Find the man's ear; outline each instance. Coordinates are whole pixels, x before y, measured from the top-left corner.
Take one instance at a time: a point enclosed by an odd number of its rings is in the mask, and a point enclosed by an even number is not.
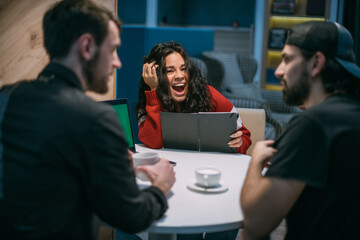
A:
[[[80,56],[82,56],[83,59],[88,60],[92,59],[93,55],[95,54],[96,48],[96,44],[94,39],[92,35],[88,33],[84,33],[78,38],[78,42],[79,46]]]
[[[321,72],[325,64],[326,60],[325,55],[321,52],[317,51],[312,58],[312,63],[311,76],[314,77],[318,76]]]

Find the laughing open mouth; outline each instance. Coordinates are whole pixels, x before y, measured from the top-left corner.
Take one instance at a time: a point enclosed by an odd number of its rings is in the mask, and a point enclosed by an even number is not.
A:
[[[180,83],[172,85],[172,89],[174,90],[175,94],[179,95],[183,95],[185,91],[185,84],[183,83]]]

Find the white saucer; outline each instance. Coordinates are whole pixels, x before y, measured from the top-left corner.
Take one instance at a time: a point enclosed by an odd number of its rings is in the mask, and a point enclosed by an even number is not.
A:
[[[228,190],[228,187],[224,185],[224,183],[220,181],[220,182],[217,186],[213,187],[208,187],[210,188],[203,187],[196,184],[196,180],[194,179],[188,183],[187,188],[194,191],[206,193],[219,193],[224,192]]]

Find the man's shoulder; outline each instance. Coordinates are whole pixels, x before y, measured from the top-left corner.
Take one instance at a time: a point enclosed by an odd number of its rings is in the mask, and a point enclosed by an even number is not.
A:
[[[304,116],[319,116],[324,117],[324,115],[330,116],[331,115],[338,115],[342,113],[349,112],[350,109],[358,108],[356,109],[360,110],[360,101],[357,99],[352,97],[345,94],[337,94],[339,95],[334,95],[329,97],[319,104],[303,112]]]
[[[42,111],[48,113],[50,118],[56,116],[62,119],[84,119],[84,120],[93,118],[113,110],[105,104],[100,103],[94,100],[87,95],[81,89],[64,84],[60,81],[53,84],[48,84],[38,79],[34,81],[18,83],[11,95],[12,106],[17,106],[20,104],[27,106],[26,111],[32,111],[35,113]]]
[[[354,126],[359,125],[351,120],[360,118],[360,101],[356,100],[345,95],[338,95],[336,96],[332,96],[323,101],[323,102],[297,114],[290,122],[288,128],[297,129],[310,129],[314,127],[318,129],[321,129],[325,132],[332,132],[336,129],[341,129],[343,125]]]
[[[111,107],[101,102],[96,101],[88,96],[84,93],[80,91],[72,91],[74,92],[69,92],[60,98],[58,103],[62,109],[63,108],[64,108],[72,112],[76,115],[81,115],[84,117],[95,117],[99,115],[104,114],[107,112],[111,112],[113,111]]]
[[[37,79],[23,79],[13,83],[7,84],[0,86],[0,93],[9,92],[11,92],[18,88],[20,86],[25,86],[30,84],[36,80]]]

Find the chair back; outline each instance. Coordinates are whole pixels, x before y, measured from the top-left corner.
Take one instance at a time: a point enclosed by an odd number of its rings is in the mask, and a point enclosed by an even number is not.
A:
[[[199,58],[195,57],[190,57],[190,61],[196,66],[200,69],[202,76],[203,77],[206,79],[207,79],[208,71],[207,66],[203,60]]]
[[[224,91],[233,92],[233,88],[240,87],[244,87],[244,83],[252,83],[254,77],[257,70],[257,63],[256,59],[252,56],[248,56],[231,52],[204,51],[202,54],[202,58],[206,64],[208,69],[208,80],[214,87],[223,92]]]
[[[256,73],[257,69],[258,66],[257,61],[253,56],[250,56],[238,54],[236,55],[238,63],[238,64],[240,68],[243,78],[244,83],[249,83],[253,82],[254,77]]]
[[[240,108],[239,108],[237,108],[238,111],[244,126],[250,131],[252,143],[248,150],[246,154],[251,156],[252,155],[252,151],[255,145],[258,141],[264,140],[265,134],[265,110],[263,109]]]

